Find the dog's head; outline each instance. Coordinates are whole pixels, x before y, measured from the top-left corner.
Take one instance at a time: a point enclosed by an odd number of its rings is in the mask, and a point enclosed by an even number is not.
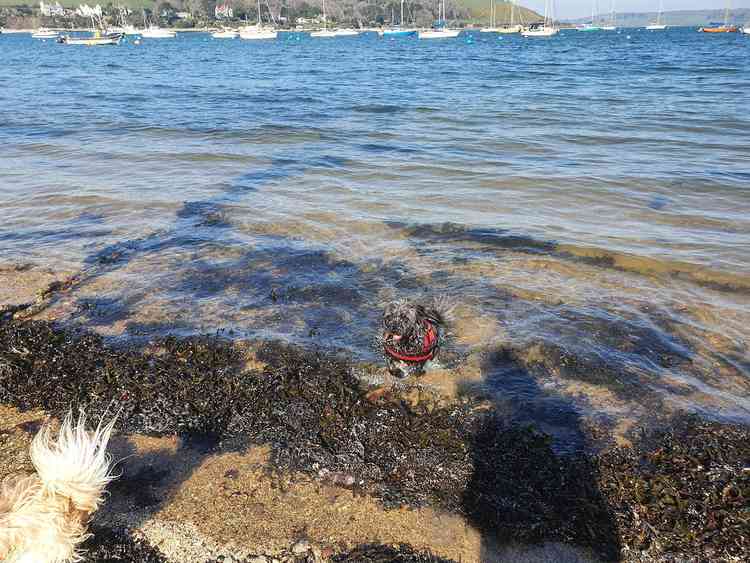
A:
[[[387,304],[384,310],[382,320],[384,333],[397,341],[408,341],[412,339],[418,331],[419,325],[425,317],[424,311],[423,307],[413,304],[406,300],[399,300]]]

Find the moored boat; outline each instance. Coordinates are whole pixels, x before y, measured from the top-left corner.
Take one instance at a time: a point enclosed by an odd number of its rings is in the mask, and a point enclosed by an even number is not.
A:
[[[141,37],[145,38],[154,39],[167,39],[176,37],[176,33],[169,29],[162,28],[157,25],[151,25],[140,32]]]
[[[211,34],[213,38],[218,39],[234,39],[239,36],[239,32],[235,30],[227,29],[223,29],[225,30],[216,31]]]
[[[392,38],[401,37],[413,37],[417,35],[417,29],[404,29],[396,27],[379,31],[378,32],[379,35],[385,37],[394,37]]]
[[[644,28],[647,30],[653,31],[658,30],[665,30],[668,26],[661,22],[661,20],[663,9],[663,0],[660,0],[656,21],[651,23]]]
[[[421,39],[428,39],[451,38],[455,38],[460,34],[461,30],[443,29],[431,29],[429,30],[422,30],[418,32],[418,37]]]
[[[699,28],[698,32],[709,33],[735,33],[739,32],[739,27],[732,25],[720,25],[722,26],[710,27],[703,27]]]
[[[278,34],[276,30],[270,27],[268,28],[264,27],[262,21],[260,0],[257,0],[257,24],[253,26],[247,25],[239,30],[239,38],[245,40],[265,40],[276,39]]]
[[[119,45],[125,35],[122,33],[106,33],[94,32],[93,36],[83,37],[77,37],[65,35],[58,38],[58,43],[70,45],[99,46],[112,45]]]
[[[59,36],[59,31],[52,30],[42,27],[40,27],[37,31],[32,34],[32,38],[39,39],[57,39]]]
[[[338,37],[343,36],[357,36],[361,33],[359,31],[354,29],[348,28],[341,28],[343,29],[339,29],[333,30],[334,35]]]
[[[583,24],[577,27],[578,31],[588,32],[595,31],[600,31],[602,28],[595,23],[597,9],[596,4],[596,0],[593,0],[592,5],[592,14],[590,23]]]
[[[545,0],[545,10],[543,22],[535,23],[524,29],[521,33],[524,37],[550,37],[559,33],[559,28],[554,25],[554,7],[553,0]]]
[[[442,0],[439,6],[439,10],[438,19],[435,23],[432,29],[426,30],[419,30],[418,35],[419,39],[431,39],[454,38],[458,36],[462,31],[459,29],[450,29],[446,27],[446,15],[445,0]]]
[[[698,32],[709,33],[736,33],[740,31],[738,26],[729,24],[730,0],[727,0],[725,8],[724,19],[723,24],[717,25],[712,25],[707,27],[703,27],[699,28]]]

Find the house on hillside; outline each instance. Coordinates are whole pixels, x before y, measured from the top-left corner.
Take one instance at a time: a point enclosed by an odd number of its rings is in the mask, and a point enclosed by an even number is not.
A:
[[[55,2],[55,4],[46,4],[42,1],[40,4],[40,11],[42,16],[51,17],[63,16],[65,12],[64,8],[61,6],[59,2]]]
[[[217,4],[215,8],[215,17],[217,20],[226,19],[233,19],[233,9],[229,4],[225,3],[226,4]]]

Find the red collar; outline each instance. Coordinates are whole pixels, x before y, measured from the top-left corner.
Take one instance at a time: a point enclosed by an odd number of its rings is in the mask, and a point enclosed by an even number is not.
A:
[[[393,358],[405,362],[418,363],[427,361],[433,359],[437,351],[438,337],[437,331],[431,322],[425,320],[424,323],[427,329],[425,333],[422,351],[421,355],[408,355],[400,353],[384,344],[384,349],[386,353]]]

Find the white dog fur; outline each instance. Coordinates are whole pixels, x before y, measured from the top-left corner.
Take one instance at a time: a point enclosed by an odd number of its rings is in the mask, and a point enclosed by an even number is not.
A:
[[[85,415],[81,414],[76,422],[70,413],[65,417],[55,441],[50,425],[46,424],[36,435],[31,445],[30,456],[37,475],[18,477],[10,476],[0,484],[0,561],[11,563],[69,563],[81,560],[80,545],[88,536],[86,531],[89,518],[101,504],[105,487],[113,479],[111,458],[105,451],[114,425],[114,420],[105,425],[99,424],[93,433],[87,431]]]

